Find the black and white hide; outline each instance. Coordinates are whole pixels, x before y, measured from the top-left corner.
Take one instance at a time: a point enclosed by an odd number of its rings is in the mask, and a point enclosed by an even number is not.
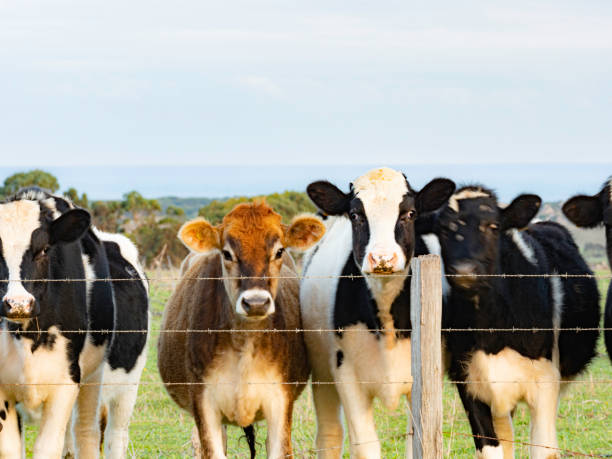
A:
[[[600,192],[592,196],[584,195],[577,195],[568,200],[563,206],[563,211],[567,218],[579,227],[588,228],[592,228],[602,224],[605,228],[606,248],[609,264],[612,268],[612,177],[603,186]],[[608,288],[604,316],[604,338],[607,351],[610,358],[612,361],[612,281]]]
[[[556,223],[544,222],[528,225],[539,209],[541,199],[534,195],[521,195],[505,208],[501,208],[494,193],[482,187],[473,186],[459,189],[430,222],[432,230],[439,238],[443,260],[451,288],[445,299],[443,313],[443,328],[468,329],[499,329],[526,328],[530,331],[450,331],[445,333],[447,356],[450,360],[449,375],[455,381],[471,425],[478,458],[514,458],[512,443],[500,441],[513,439],[511,412],[520,401],[526,402],[531,412],[531,432],[530,443],[549,447],[530,446],[530,456],[536,459],[557,457],[556,419],[562,381],[571,379],[583,370],[594,356],[598,331],[562,330],[577,327],[587,328],[597,327],[599,319],[599,295],[594,278],[559,278],[555,274],[592,274],[567,230]],[[554,275],[550,277],[485,277],[500,274]],[[531,328],[541,328],[546,330],[533,332]]]
[[[58,209],[58,201],[46,192],[32,188],[20,191],[0,204],[0,296],[2,303],[0,328],[0,457],[15,458],[24,455],[21,421],[17,408],[27,417],[39,419],[40,427],[33,454],[34,458],[61,458],[66,428],[76,401],[76,450],[80,457],[96,458],[99,451],[99,436],[95,417],[102,381],[102,364],[112,336],[108,332],[94,333],[114,328],[114,306],[111,282],[65,282],[64,279],[109,278],[105,249],[90,229],[90,215],[82,209]],[[83,386],[79,391],[79,383],[93,383]],[[44,282],[39,279],[49,279],[56,282]],[[88,333],[75,333],[74,330],[82,330]]]
[[[304,276],[300,296],[304,329],[340,329],[340,332],[306,332],[305,338],[313,371],[312,386],[317,419],[317,448],[320,457],[337,458],[342,454],[343,430],[340,418],[340,407],[342,403],[349,431],[351,458],[380,458],[381,452],[373,417],[372,399],[377,396],[388,409],[396,409],[402,395],[411,395],[410,290],[409,266],[413,255],[428,253],[427,244],[415,234],[414,222],[419,214],[435,210],[447,200],[454,190],[454,183],[446,179],[435,179],[419,191],[413,190],[402,173],[386,168],[374,170],[355,180],[346,194],[327,181],[310,183],[307,191],[314,204],[326,215],[327,232],[321,241],[304,258]],[[357,278],[338,277],[352,275]]]
[[[93,232],[103,244],[107,256],[114,294],[115,304],[115,327],[110,346],[104,360],[103,369],[101,401],[98,411],[98,416],[103,442],[105,457],[111,459],[120,459],[126,457],[129,439],[129,425],[136,401],[140,379],[146,362],[149,320],[148,283],[139,260],[138,250],[130,240],[122,235],[103,232],[94,227]],[[74,455],[73,437],[67,436],[64,452],[66,458]]]

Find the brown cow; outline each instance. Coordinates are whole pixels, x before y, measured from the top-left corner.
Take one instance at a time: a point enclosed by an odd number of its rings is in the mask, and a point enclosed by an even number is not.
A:
[[[168,302],[162,325],[162,330],[180,330],[175,333],[162,331],[158,345],[158,367],[167,390],[176,403],[194,416],[201,446],[201,457],[226,458],[223,423],[244,427],[254,457],[253,423],[264,418],[268,425],[267,457],[286,457],[292,455],[291,430],[293,404],[303,389],[310,372],[302,334],[257,332],[251,330],[302,329],[299,302],[299,284],[292,262],[286,263],[285,246],[304,250],[318,241],[325,231],[322,221],[313,216],[296,217],[290,226],[282,225],[280,216],[264,203],[237,205],[217,227],[200,218],[186,223],[179,232],[179,238],[192,250],[203,254],[193,258],[185,266],[185,273]],[[230,332],[207,333],[182,330],[233,330]],[[282,384],[287,382],[298,382],[302,384]]]

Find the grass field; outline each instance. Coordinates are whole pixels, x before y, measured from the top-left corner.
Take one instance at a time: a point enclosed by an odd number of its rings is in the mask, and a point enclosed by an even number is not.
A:
[[[599,354],[587,372],[578,379],[590,381],[584,384],[572,384],[562,400],[557,425],[558,429],[559,447],[565,450],[605,457],[612,457],[612,382],[612,367],[600,342],[598,350]],[[190,416],[178,408],[170,399],[161,385],[156,363],[156,344],[159,333],[153,332],[149,344],[148,362],[143,374],[139,395],[130,430],[129,458],[182,458],[191,456],[191,433],[193,422]],[[444,457],[474,457],[473,441],[468,435],[470,431],[468,423],[454,386],[444,383]],[[378,431],[383,447],[383,458],[404,457],[404,435],[406,431],[407,412],[405,403],[399,410],[391,413],[377,406],[376,417]],[[295,406],[294,417],[293,443],[296,457],[313,457],[314,438],[316,430],[315,417],[310,390],[306,389]],[[152,329],[158,331],[164,306],[173,286],[172,282],[151,281]],[[229,427],[228,432],[228,457],[248,457],[248,449],[240,429]],[[529,442],[529,412],[522,404],[516,412],[514,419],[516,441]],[[265,457],[265,425],[261,422],[257,427],[258,457]],[[517,444],[515,457],[528,457],[528,449]],[[35,429],[28,428],[28,444],[30,452]],[[150,273],[151,278],[174,276],[168,272]],[[604,300],[608,281],[600,280],[600,286]],[[597,380],[607,380],[606,384],[596,383]],[[568,451],[563,457],[573,456]]]

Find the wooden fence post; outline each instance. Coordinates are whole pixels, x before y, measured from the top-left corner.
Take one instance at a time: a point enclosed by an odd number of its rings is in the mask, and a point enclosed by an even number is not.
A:
[[[435,459],[442,458],[443,447],[442,442],[442,376],[441,343],[442,287],[440,258],[436,255],[426,255],[413,258],[411,265],[412,276],[411,283],[411,322],[412,370],[413,384],[412,388],[413,452],[413,459]]]

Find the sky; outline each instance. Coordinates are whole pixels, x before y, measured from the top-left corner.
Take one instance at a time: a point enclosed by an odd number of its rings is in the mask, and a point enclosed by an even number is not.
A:
[[[298,165],[542,163],[610,163],[612,150],[612,7],[611,1],[428,1],[292,1],[115,0],[0,0],[0,155],[2,166],[147,165]]]

